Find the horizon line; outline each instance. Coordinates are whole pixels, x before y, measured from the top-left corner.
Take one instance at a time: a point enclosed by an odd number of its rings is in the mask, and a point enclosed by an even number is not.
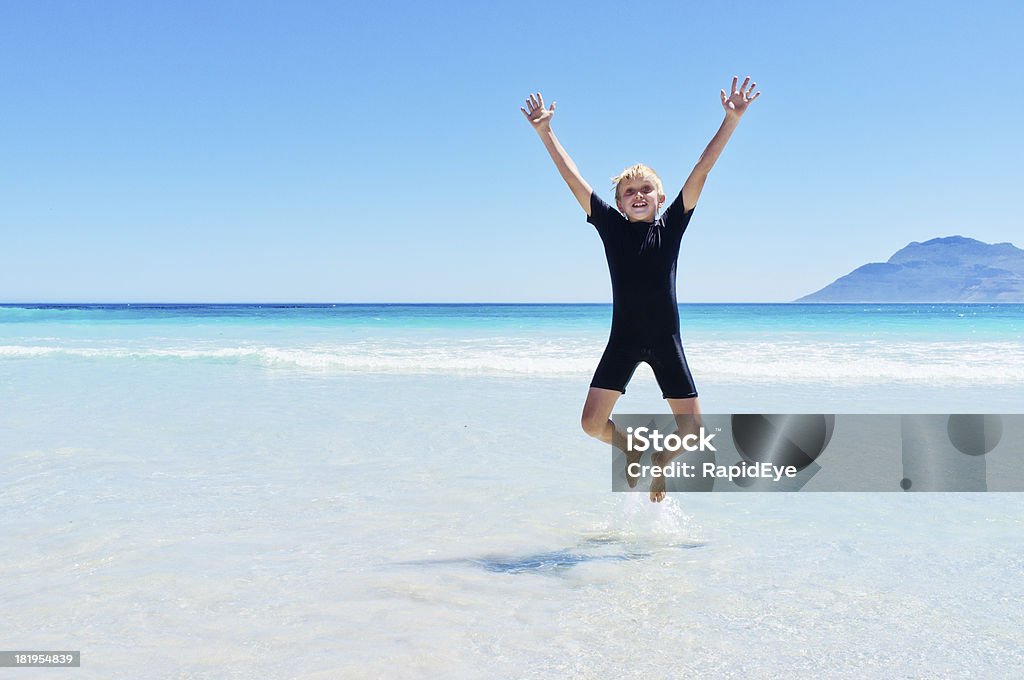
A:
[[[197,305],[214,306],[398,306],[469,306],[473,305],[508,306],[613,306],[612,302],[546,301],[401,301],[320,302],[282,301],[228,302],[194,301],[39,301],[23,302],[0,302],[0,307],[37,306],[97,306],[101,305],[118,306],[193,306]],[[679,302],[676,306],[695,305],[918,305],[952,304],[963,305],[1021,305],[1024,301],[959,301],[955,300],[939,301],[803,301],[799,300],[785,301],[695,301]]]

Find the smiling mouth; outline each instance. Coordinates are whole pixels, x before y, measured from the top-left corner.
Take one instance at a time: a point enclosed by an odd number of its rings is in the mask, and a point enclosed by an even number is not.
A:
[[[643,208],[647,207],[648,204],[646,202],[642,202],[640,203],[635,203],[631,206],[635,209],[638,208]]]

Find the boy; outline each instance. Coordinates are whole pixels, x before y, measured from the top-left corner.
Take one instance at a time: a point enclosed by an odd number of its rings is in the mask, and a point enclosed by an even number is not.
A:
[[[667,199],[660,180],[651,168],[638,163],[614,178],[617,212],[593,192],[551,130],[555,102],[546,110],[541,93],[532,94],[521,111],[537,132],[560,173],[603,240],[613,291],[613,318],[609,341],[593,377],[581,418],[584,432],[627,453],[627,466],[641,457],[627,448],[624,436],[608,418],[641,360],[650,365],[676,420],[687,421],[686,430],[692,429],[701,415],[697,395],[681,346],[675,286],[675,272],[681,236],[685,230],[708,175],[747,108],[759,95],[748,76],[737,89],[738,77],[733,77],[730,95],[720,90],[725,118],[680,191],[659,219],[657,212]],[[653,477],[649,498],[658,503],[665,497],[664,477]],[[653,464],[666,465],[672,457],[655,455]],[[626,477],[632,487],[637,477]]]

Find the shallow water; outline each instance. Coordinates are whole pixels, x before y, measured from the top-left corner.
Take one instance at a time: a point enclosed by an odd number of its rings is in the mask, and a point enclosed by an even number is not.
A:
[[[1019,677],[1024,672],[1023,579],[1024,498],[1018,494],[752,494],[674,495],[657,507],[638,494],[611,494],[606,450],[578,431],[587,376],[448,369],[380,370],[185,352],[247,346],[302,353],[325,339],[309,320],[289,329],[192,320],[157,336],[150,327],[92,320],[80,325],[0,324],[0,346],[56,346],[58,352],[0,357],[0,449],[6,472],[0,498],[0,520],[10,548],[0,554],[5,615],[0,631],[9,649],[81,649],[83,662],[75,677],[593,677],[655,675],[726,677]],[[1007,411],[1024,386],[1010,379],[993,387],[949,379],[892,383],[771,380],[750,385],[700,377],[705,411],[963,411]],[[623,412],[663,409],[652,376],[642,367],[620,405]],[[17,671],[26,677],[54,677],[43,669]],[[399,351],[400,341],[362,338]],[[526,341],[564,343],[549,333]],[[1009,329],[998,342],[1020,343]],[[138,355],[141,347],[173,353]]]

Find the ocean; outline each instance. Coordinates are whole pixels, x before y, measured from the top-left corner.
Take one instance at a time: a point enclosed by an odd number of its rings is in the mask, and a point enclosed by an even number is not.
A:
[[[81,678],[641,677],[1020,677],[1024,672],[1024,556],[1024,499],[1018,494],[676,494],[654,506],[642,494],[611,493],[607,448],[583,435],[578,423],[589,380],[607,338],[611,305],[308,305],[0,305],[0,513],[7,549],[0,553],[1,635],[8,650],[82,650]],[[1016,413],[1024,396],[1024,305],[689,304],[680,306],[683,341],[705,413]],[[653,375],[642,365],[616,411],[665,412]],[[18,677],[53,677],[54,671],[22,669]]]

